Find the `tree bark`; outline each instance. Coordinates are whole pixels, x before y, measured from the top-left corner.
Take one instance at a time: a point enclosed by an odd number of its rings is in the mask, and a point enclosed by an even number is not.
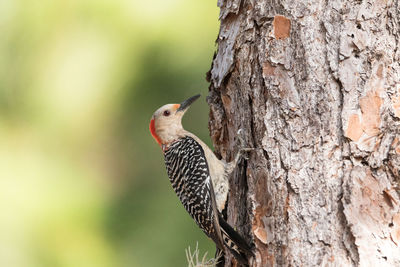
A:
[[[238,129],[246,146],[258,149],[249,153],[249,158],[243,160],[230,179],[230,189],[227,213],[228,222],[255,245],[256,256],[251,266],[400,266],[400,126],[400,5],[398,0],[333,1],[252,0],[219,0],[221,26],[218,39],[218,50],[209,73],[210,91],[207,99],[210,107],[209,128],[216,152],[229,162],[240,148]],[[236,266],[228,253],[225,257],[225,266]]]

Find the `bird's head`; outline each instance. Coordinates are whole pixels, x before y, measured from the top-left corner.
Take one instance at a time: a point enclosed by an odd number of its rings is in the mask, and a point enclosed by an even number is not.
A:
[[[196,95],[184,101],[180,104],[167,104],[161,107],[155,111],[151,119],[149,127],[151,133],[153,137],[160,146],[169,144],[180,137],[184,132],[181,121],[183,116],[188,109],[191,104],[200,97],[200,95]]]

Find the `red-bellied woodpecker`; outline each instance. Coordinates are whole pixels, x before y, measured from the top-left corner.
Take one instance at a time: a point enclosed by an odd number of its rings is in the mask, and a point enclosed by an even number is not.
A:
[[[196,95],[186,100],[180,104],[167,104],[158,109],[152,116],[149,128],[153,137],[161,147],[163,152],[167,171],[170,181],[174,190],[187,211],[195,221],[200,228],[216,243],[218,249],[224,250],[224,246],[228,248],[238,261],[243,264],[247,264],[247,258],[252,255],[250,247],[244,240],[223,218],[221,212],[224,208],[229,188],[228,177],[233,170],[240,156],[240,151],[232,162],[227,163],[217,158],[208,146],[193,134],[183,129],[181,122],[183,116],[189,106],[201,95]]]

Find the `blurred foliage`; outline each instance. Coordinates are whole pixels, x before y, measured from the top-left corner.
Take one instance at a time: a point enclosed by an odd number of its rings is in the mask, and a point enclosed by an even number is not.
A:
[[[207,130],[208,108],[205,99],[207,92],[205,74],[209,68],[215,48],[214,41],[218,32],[218,11],[215,1],[161,0],[140,1],[136,0],[0,0],[0,211],[0,266],[20,267],[51,266],[95,266],[186,266],[185,248],[199,243],[200,249],[213,256],[215,250],[213,245],[196,226],[177,199],[169,183],[160,150],[147,130],[152,113],[165,103],[177,103],[197,93],[204,95],[184,117],[184,126],[210,144]]]

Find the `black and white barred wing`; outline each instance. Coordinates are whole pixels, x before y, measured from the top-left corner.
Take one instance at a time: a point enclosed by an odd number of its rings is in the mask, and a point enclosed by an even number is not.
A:
[[[197,141],[190,137],[184,137],[173,143],[164,154],[167,171],[172,186],[185,208],[202,230],[222,248],[223,244],[220,228],[218,221],[218,216],[214,192],[207,162],[202,147]]]

